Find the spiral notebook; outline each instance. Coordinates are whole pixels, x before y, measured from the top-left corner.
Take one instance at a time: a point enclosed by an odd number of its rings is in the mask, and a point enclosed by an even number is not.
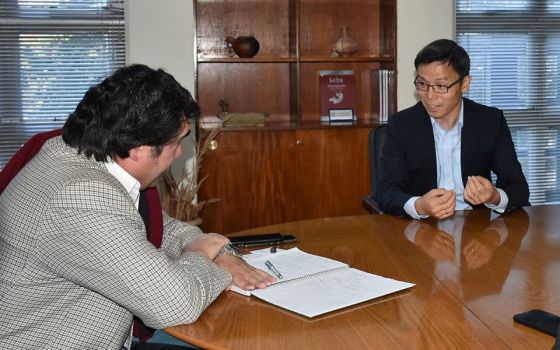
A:
[[[267,271],[266,261],[269,261],[283,277],[274,284],[264,289],[258,289],[247,291],[234,286],[231,290],[246,295],[252,295],[269,303],[310,318],[403,290],[415,286],[413,284],[383,277],[353,268],[342,262],[324,257],[311,254],[301,251],[297,247],[272,254],[249,254],[243,257],[252,266]]]

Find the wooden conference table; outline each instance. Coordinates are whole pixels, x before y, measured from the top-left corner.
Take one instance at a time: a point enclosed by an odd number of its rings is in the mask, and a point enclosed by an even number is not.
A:
[[[225,291],[193,324],[167,328],[167,332],[194,345],[211,349],[529,349],[552,349],[554,338],[513,322],[512,315],[538,307],[560,316],[560,206],[540,206],[524,208],[497,218],[489,210],[461,211],[452,219],[418,221],[386,215],[370,215],[321,219],[289,223],[249,230],[238,234],[273,232],[294,233],[300,241],[285,248],[297,246],[304,251],[346,262],[351,266],[376,274],[417,284],[412,289],[374,300],[315,318],[309,319],[281,309],[256,299]]]

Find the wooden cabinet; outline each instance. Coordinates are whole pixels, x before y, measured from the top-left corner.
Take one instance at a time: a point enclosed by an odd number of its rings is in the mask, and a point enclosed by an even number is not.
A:
[[[218,138],[219,148],[205,159],[201,175],[210,175],[198,195],[202,199],[221,197],[223,202],[207,207],[203,213],[205,230],[227,233],[262,225],[309,218],[356,214],[363,212],[360,196],[370,192],[367,151],[367,134],[379,118],[379,84],[375,81],[374,72],[381,69],[396,70],[396,0],[195,0],[196,38],[196,96],[202,110],[202,118],[220,114],[219,101],[226,101],[231,112],[261,112],[267,114],[265,127],[225,129]],[[355,103],[356,124],[349,126],[330,126],[320,122],[319,74],[320,70],[353,70],[355,79]],[[227,37],[254,36],[260,43],[259,53],[251,58],[232,57],[225,43]],[[358,51],[348,57],[331,57],[332,46],[342,35],[341,27],[348,27],[350,36],[357,41]],[[396,88],[393,83],[388,94],[395,96]],[[393,97],[391,103],[394,110],[397,100]]]
[[[238,129],[220,134],[217,139],[217,149],[209,152],[201,169],[201,176],[208,175],[199,192],[200,199],[221,198],[221,201],[205,209],[202,214],[204,231],[229,233],[253,227],[305,219],[367,213],[363,207],[361,196],[368,193],[370,188],[367,142],[370,127],[316,128],[283,128],[250,130]]]

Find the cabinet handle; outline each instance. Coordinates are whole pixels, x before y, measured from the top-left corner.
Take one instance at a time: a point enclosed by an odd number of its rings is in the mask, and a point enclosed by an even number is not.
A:
[[[218,142],[215,140],[211,140],[208,145],[208,148],[213,151],[217,150],[218,148]]]
[[[296,145],[300,145],[304,142],[303,141],[299,139],[297,140],[296,141]]]

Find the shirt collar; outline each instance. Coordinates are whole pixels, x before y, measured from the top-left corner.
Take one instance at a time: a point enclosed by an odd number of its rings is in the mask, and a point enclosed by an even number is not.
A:
[[[462,128],[464,119],[464,107],[463,100],[461,100],[461,106],[457,123],[455,124],[457,125],[453,126],[460,130]],[[436,126],[436,122],[439,127],[439,122],[438,124],[437,120],[430,116],[431,122],[433,127]]]
[[[122,167],[112,160],[108,160],[108,161],[104,163],[106,167],[108,172],[116,178],[123,186],[128,193],[135,205],[137,209],[139,200],[140,184],[138,180],[137,180],[122,168]]]

